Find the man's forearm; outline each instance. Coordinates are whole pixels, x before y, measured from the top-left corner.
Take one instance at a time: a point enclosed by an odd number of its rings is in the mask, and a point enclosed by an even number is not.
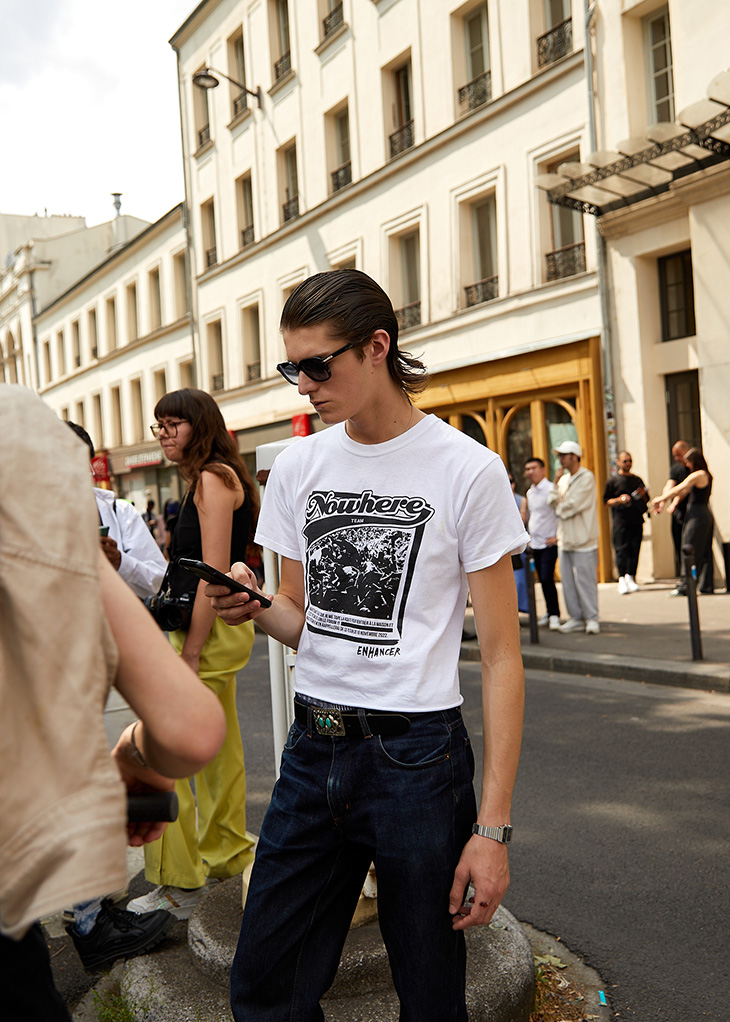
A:
[[[513,656],[506,656],[496,662],[482,662],[483,722],[483,734],[484,748],[481,801],[477,821],[485,825],[498,826],[509,822],[512,797],[520,753],[524,707],[524,670],[519,652]]]

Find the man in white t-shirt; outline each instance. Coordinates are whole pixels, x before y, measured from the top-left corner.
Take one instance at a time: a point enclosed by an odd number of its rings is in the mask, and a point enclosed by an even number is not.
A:
[[[380,922],[404,1016],[424,1022],[466,1022],[464,928],[489,922],[507,889],[510,806],[519,753],[523,700],[523,676],[511,552],[524,549],[526,538],[502,462],[494,453],[412,404],[409,395],[426,386],[424,366],[397,347],[398,327],[390,300],[376,283],[362,272],[349,269],[317,274],[301,284],[288,299],[280,321],[288,360],[277,367],[331,428],[301,440],[278,456],[267,485],[255,540],[282,556],[281,585],[268,610],[243,595],[208,586],[216,610],[231,625],[254,617],[265,632],[297,650],[295,718],[284,749],[280,775],[260,835],[231,981],[232,1011],[237,1022],[322,1019],[319,1000],[331,983],[371,859],[377,868]],[[478,813],[472,783],[474,760],[460,712],[458,661],[468,587],[482,650],[485,745],[481,806]],[[254,572],[238,563],[231,575],[257,589]],[[470,880],[476,891],[472,902],[465,903]]]
[[[545,599],[547,612],[537,623],[542,626],[547,624],[552,631],[560,628],[560,614],[557,590],[554,579],[554,573],[558,555],[557,540],[557,517],[548,503],[548,495],[552,486],[547,477],[545,464],[542,459],[532,456],[525,463],[525,474],[531,483],[520,511],[530,536],[530,546],[534,555],[535,565]]]

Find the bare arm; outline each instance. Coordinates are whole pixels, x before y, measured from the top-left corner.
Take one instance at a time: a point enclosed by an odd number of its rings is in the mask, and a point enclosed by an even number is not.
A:
[[[469,584],[481,651],[484,753],[481,802],[477,822],[487,826],[500,826],[510,822],[511,801],[520,751],[524,702],[524,672],[521,658],[516,590],[510,556],[506,555],[491,567],[469,574]],[[453,925],[456,930],[488,923],[499,905],[509,884],[509,872],[507,846],[474,834],[466,845],[456,870],[450,897],[450,911],[454,917]],[[470,879],[475,888],[474,904],[470,911],[461,909],[464,894]]]
[[[691,473],[683,482],[668,487],[666,484],[661,495],[650,502],[653,509],[661,510],[668,500],[674,501],[675,505],[690,493],[691,489],[696,486],[703,490],[709,483],[709,478],[705,471],[701,469]]]
[[[205,594],[211,598],[211,603],[216,613],[229,625],[236,625],[255,618],[262,630],[288,647],[297,648],[304,624],[304,583],[302,562],[284,557],[281,566],[281,579],[278,593],[272,597],[272,607],[263,610],[257,601],[250,601],[247,594],[231,593],[219,586],[209,585],[205,586]],[[238,562],[231,567],[230,575],[253,590],[265,595],[258,586],[255,574],[245,564]]]

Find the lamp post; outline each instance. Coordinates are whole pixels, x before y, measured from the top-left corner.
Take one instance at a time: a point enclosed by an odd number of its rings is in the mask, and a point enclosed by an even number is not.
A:
[[[252,90],[224,73],[209,67],[207,67],[193,74],[192,79],[194,85],[203,89],[211,89],[215,88],[220,84],[219,77],[222,77],[238,88],[244,93],[252,96],[257,99],[259,109],[262,109],[263,103],[261,86],[257,87],[256,90]]]

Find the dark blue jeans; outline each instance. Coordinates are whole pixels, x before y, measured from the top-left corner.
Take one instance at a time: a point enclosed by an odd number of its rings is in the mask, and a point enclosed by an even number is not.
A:
[[[231,1004],[236,1022],[321,1022],[324,1016],[318,1001],[333,982],[347,933],[370,862],[377,867],[379,921],[401,1007],[400,1022],[465,1022],[465,949],[463,933],[453,931],[447,903],[456,865],[477,814],[473,789],[474,758],[459,708],[416,715],[407,734],[395,737],[325,737],[306,727],[294,722],[287,739],[278,780],[261,831],[238,946],[231,973]]]

